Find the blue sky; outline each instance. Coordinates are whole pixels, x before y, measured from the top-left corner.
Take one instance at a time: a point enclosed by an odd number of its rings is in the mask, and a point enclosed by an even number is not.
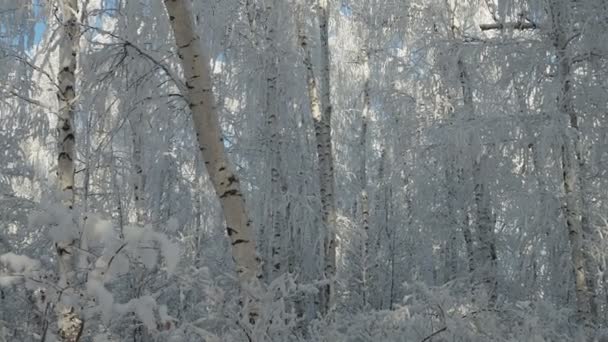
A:
[[[41,0],[35,0],[33,5],[34,17],[39,19],[38,20],[34,26],[34,44],[38,44],[42,38],[47,26],[45,22],[44,21],[40,19],[42,17],[40,11],[41,13],[42,6],[44,6],[45,5],[41,3]]]

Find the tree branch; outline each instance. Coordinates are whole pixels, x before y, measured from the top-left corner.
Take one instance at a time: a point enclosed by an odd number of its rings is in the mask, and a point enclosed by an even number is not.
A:
[[[86,28],[111,37],[121,42],[127,47],[131,47],[138,53],[142,56],[149,60],[154,64],[158,66],[173,82],[175,84],[182,94],[186,94],[187,90],[185,86],[178,76],[174,74],[170,68],[156,59],[143,49],[139,47],[130,41],[123,38],[111,32],[104,30],[100,28],[84,24],[79,24]]]
[[[434,337],[442,332],[447,330],[447,326],[444,327],[434,332],[420,341],[420,342],[424,342],[428,341]]]
[[[535,23],[531,22],[516,22],[512,23],[500,23],[482,24],[478,25],[482,31],[493,30],[511,29],[518,30],[531,30],[539,28]]]

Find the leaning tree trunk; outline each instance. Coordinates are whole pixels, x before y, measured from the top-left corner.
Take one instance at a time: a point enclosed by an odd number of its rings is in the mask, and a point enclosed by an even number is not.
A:
[[[253,226],[248,214],[244,197],[241,191],[239,179],[235,173],[226,153],[217,111],[212,91],[212,81],[209,66],[209,58],[203,49],[203,45],[199,36],[196,32],[191,14],[190,0],[163,0],[168,13],[185,79],[186,94],[183,94],[192,114],[199,148],[215,191],[220,201],[226,223],[226,230],[231,242],[232,254],[236,267],[239,283],[243,289],[250,285],[257,284],[258,276],[261,276],[258,256],[256,254]],[[250,321],[255,322],[256,314],[254,310],[250,314]],[[246,297],[246,302],[251,301],[253,297]]]
[[[70,210],[70,216],[74,205],[74,180],[75,170],[74,161],[76,157],[74,116],[76,95],[75,90],[75,76],[79,46],[80,29],[77,17],[78,13],[78,0],[64,0],[59,2],[62,8],[62,18],[61,35],[59,49],[59,70],[57,76],[58,89],[57,93],[58,105],[58,118],[57,125],[58,139],[57,176],[59,189],[61,193],[63,204]],[[59,288],[64,289],[61,297],[77,297],[73,294],[76,281],[75,271],[77,239],[74,238],[56,242],[56,247],[59,259]],[[66,342],[75,342],[79,340],[83,330],[84,325],[82,320],[79,316],[78,309],[72,304],[59,303],[57,307],[59,336]]]

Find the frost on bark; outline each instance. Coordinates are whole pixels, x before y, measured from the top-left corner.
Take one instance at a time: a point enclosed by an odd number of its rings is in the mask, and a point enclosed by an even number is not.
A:
[[[131,121],[133,150],[133,168],[132,172],[133,194],[135,209],[135,216],[136,222],[139,226],[143,226],[146,222],[146,211],[145,188],[145,176],[143,170],[143,144],[144,146],[142,129],[143,121],[143,113],[139,111]]]
[[[497,257],[494,228],[495,224],[490,205],[490,195],[484,173],[485,164],[488,159],[489,152],[479,151],[480,155],[475,157],[472,167],[472,174],[474,182],[474,198],[476,213],[476,228],[478,240],[478,247],[473,250],[473,241],[471,231],[466,221],[463,229],[464,237],[469,257],[469,268],[475,281],[480,281],[484,286],[488,301],[488,306],[494,306],[497,298]],[[457,61],[458,74],[463,96],[464,115],[470,118],[474,117],[474,110],[473,93],[465,62],[460,55]]]
[[[331,117],[332,111],[330,89],[330,67],[328,37],[328,1],[320,0],[317,7],[320,33],[320,81],[318,86],[312,61],[312,52],[302,19],[298,23],[298,41],[304,52],[303,63],[306,69],[307,89],[313,120],[317,153],[321,203],[322,208],[321,213],[322,222],[325,229],[323,240],[323,273],[327,284],[322,287],[320,295],[320,312],[325,315],[333,307],[334,293],[334,280],[336,269],[335,211],[334,192],[334,174],[331,132]]]
[[[234,172],[226,154],[217,111],[212,91],[212,83],[209,65],[209,58],[204,51],[200,37],[196,32],[191,14],[192,12],[189,0],[165,0],[164,3],[169,17],[177,48],[177,52],[183,69],[186,91],[184,95],[192,114],[199,148],[215,191],[219,199],[226,222],[226,230],[231,242],[232,254],[236,267],[239,282],[242,288],[256,284],[260,273],[259,260],[256,254],[256,250],[252,222],[249,218],[238,177]],[[255,313],[251,313],[250,319],[255,321]]]
[[[365,77],[363,93],[363,105],[361,121],[361,127],[359,147],[361,154],[361,161],[359,175],[360,189],[359,202],[361,207],[360,212],[360,221],[362,241],[361,250],[361,269],[362,302],[364,310],[368,306],[369,296],[369,251],[370,247],[369,216],[369,202],[367,190],[367,185],[368,181],[367,176],[367,135],[369,118],[369,114],[371,109],[370,90],[370,53],[368,47],[365,53],[364,69]]]
[[[484,155],[474,162],[473,169],[473,173],[475,181],[474,192],[476,210],[477,228],[479,240],[478,260],[477,265],[478,266],[479,278],[485,287],[489,305],[492,306],[496,304],[497,294],[497,258],[494,229],[495,224],[490,205],[490,196],[485,179],[484,171],[488,156]]]
[[[279,123],[279,100],[280,96],[277,84],[279,75],[278,54],[276,43],[277,36],[276,32],[278,23],[277,0],[268,1],[265,11],[266,17],[266,40],[264,64],[264,72],[266,84],[266,100],[265,104],[267,121],[269,133],[269,155],[271,169],[270,224],[272,237],[270,245],[271,253],[271,261],[270,280],[274,279],[285,271],[287,265],[283,262],[285,258],[283,249],[286,224],[283,200],[287,191],[287,184],[282,171],[282,158],[281,154],[282,146]]]
[[[80,34],[78,19],[78,0],[61,0],[60,4],[62,11],[62,21],[59,48],[59,67],[57,75],[57,83],[59,88],[57,92],[58,106],[57,135],[58,139],[57,174],[58,184],[64,205],[71,211],[74,205],[74,180],[75,170],[74,161],[76,157],[74,116],[76,95],[75,88],[75,76]],[[76,282],[75,270],[76,256],[76,239],[56,242],[56,250],[58,255],[59,269],[59,288],[64,289],[62,296],[68,297],[73,293]],[[63,304],[68,301],[64,299],[57,306],[59,336],[66,342],[75,342],[79,340],[83,330],[84,324],[78,313],[78,308],[72,304]]]
[[[576,302],[578,318],[590,324],[589,318],[592,313],[591,292],[589,285],[593,285],[593,272],[588,272],[592,257],[585,251],[588,247],[582,223],[586,221],[582,207],[583,203],[582,182],[581,172],[584,167],[584,162],[581,149],[580,134],[577,114],[573,104],[572,83],[573,74],[571,58],[567,52],[571,34],[567,30],[567,23],[569,23],[567,3],[552,0],[550,8],[553,30],[554,43],[558,64],[558,80],[560,88],[557,98],[557,104],[561,121],[569,122],[564,128],[565,132],[564,139],[561,149],[562,158],[563,186],[565,197],[565,203],[564,207],[570,245],[571,259],[574,271]]]
[[[77,0],[65,0],[61,2],[63,17],[60,46],[59,44],[59,68],[57,76],[57,81],[59,88],[57,92],[58,106],[59,104],[57,127],[58,139],[57,176],[60,190],[62,194],[62,201],[68,208],[72,209],[74,204],[74,176],[75,172],[74,161],[76,152],[75,147],[74,113],[75,109],[75,75],[77,63],[78,44],[79,36],[79,28],[77,18],[78,7]]]

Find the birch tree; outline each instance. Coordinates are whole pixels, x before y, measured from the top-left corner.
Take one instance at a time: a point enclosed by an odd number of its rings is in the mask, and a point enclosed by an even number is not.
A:
[[[320,176],[320,187],[322,210],[322,218],[326,230],[324,238],[324,275],[329,284],[321,291],[321,312],[327,312],[335,306],[335,288],[334,284],[336,271],[336,227],[334,166],[332,146],[331,120],[332,116],[330,70],[331,65],[329,39],[329,21],[331,9],[329,0],[320,0],[317,7],[320,37],[320,88],[322,113],[313,113],[313,117],[317,142],[317,152]]]
[[[78,18],[78,0],[64,0],[60,1],[62,17],[60,45],[59,50],[59,66],[57,76],[58,89],[57,93],[58,107],[57,134],[58,142],[57,177],[63,203],[69,210],[70,216],[75,202],[75,185],[74,181],[76,153],[75,142],[75,123],[74,119],[76,108],[76,74],[80,35],[80,28]],[[68,296],[74,296],[77,279],[75,266],[78,240],[75,235],[71,240],[57,241],[56,246],[59,261],[59,281],[58,286],[64,290]],[[58,317],[59,335],[67,342],[77,342],[80,338],[85,324],[79,314],[79,308],[67,299],[58,304]]]
[[[554,35],[554,46],[558,64],[558,79],[560,90],[556,98],[559,117],[557,121],[569,123],[564,129],[564,141],[561,148],[563,176],[563,188],[565,192],[565,215],[570,243],[572,263],[575,276],[575,288],[577,307],[579,318],[587,321],[591,319],[593,305],[591,299],[592,290],[588,285],[595,283],[588,278],[594,276],[589,271],[591,261],[590,255],[584,251],[589,248],[583,224],[587,219],[583,207],[582,191],[584,190],[581,175],[584,165],[579,127],[579,119],[573,103],[573,86],[572,63],[568,45],[575,36],[575,32],[569,32],[568,28],[573,19],[569,15],[570,5],[563,2],[551,1],[549,7]]]
[[[0,341],[65,341],[72,328],[82,327],[81,341],[324,341],[485,341],[490,338],[523,341],[603,341],[608,313],[607,219],[608,109],[608,7],[604,0],[458,1],[447,0],[295,1],[77,1],[77,67],[70,64],[71,50],[65,42],[71,1],[52,2],[0,0]],[[253,328],[241,319],[248,308],[256,322]],[[332,263],[331,238],[341,242]],[[261,267],[266,291],[256,291]],[[72,136],[57,129],[68,121]],[[70,159],[58,157],[69,151]]]
[[[332,307],[335,294],[333,285],[336,267],[335,208],[334,189],[335,185],[331,133],[331,116],[332,112],[331,99],[329,42],[329,3],[325,0],[320,0],[317,7],[319,27],[320,59],[319,71],[315,74],[315,68],[312,61],[311,43],[308,34],[305,29],[305,23],[300,19],[297,25],[298,40],[304,54],[303,63],[306,70],[307,89],[314,127],[316,149],[317,155],[321,205],[321,216],[324,230],[323,237],[323,275],[328,284],[323,286],[320,295],[320,309],[323,314],[327,313]]]
[[[260,272],[259,260],[257,256],[253,231],[253,223],[249,217],[238,177],[234,172],[225,150],[216,106],[214,102],[212,83],[209,66],[209,58],[203,48],[201,39],[196,30],[191,14],[190,6],[188,0],[164,0],[165,5],[174,35],[178,55],[184,74],[184,82],[186,89],[184,96],[191,111],[199,147],[210,178],[222,207],[226,225],[226,231],[231,242],[233,259],[236,265],[236,271],[243,291],[248,291],[248,286],[256,285]],[[256,313],[252,311],[250,319],[254,322]],[[251,299],[247,294],[245,298]]]

